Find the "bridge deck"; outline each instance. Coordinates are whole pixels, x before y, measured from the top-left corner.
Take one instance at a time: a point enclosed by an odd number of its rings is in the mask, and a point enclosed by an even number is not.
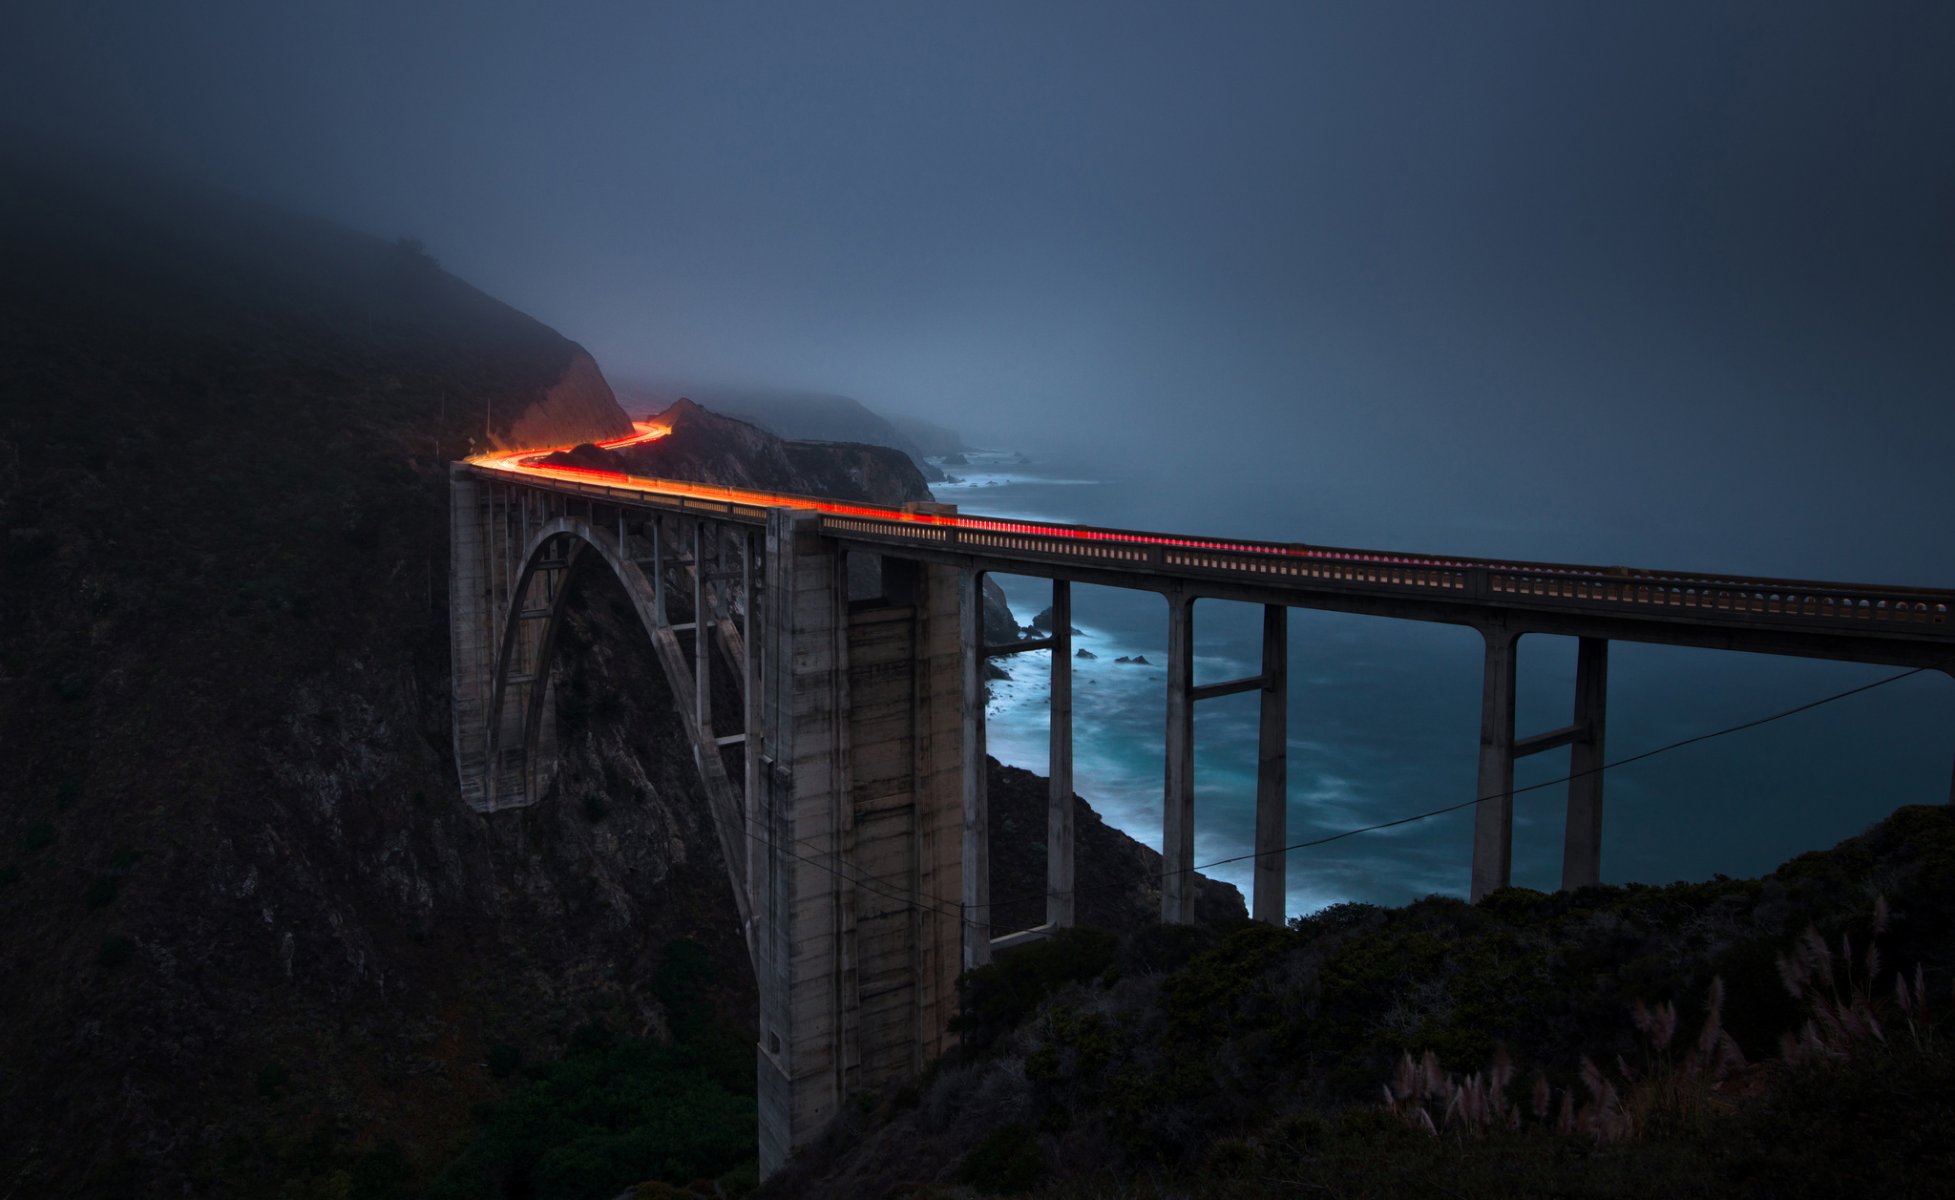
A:
[[[506,461],[474,467],[481,475],[610,504],[696,513],[759,526],[771,507],[817,511],[825,536],[905,557],[1129,588],[1479,626],[1498,621],[1531,631],[1917,666],[1955,666],[1955,590],[1420,554],[1009,520],[922,506],[908,509],[579,469],[519,465]]]

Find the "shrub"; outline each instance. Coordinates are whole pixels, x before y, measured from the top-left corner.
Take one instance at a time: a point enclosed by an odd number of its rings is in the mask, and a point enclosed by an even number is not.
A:
[[[992,963],[959,976],[960,1011],[951,1028],[966,1035],[966,1045],[982,1047],[1022,1021],[1041,1001],[1067,983],[1087,981],[1104,973],[1114,962],[1115,938],[1106,931],[1083,928],[1057,930],[1052,936],[1000,953]]]
[[[272,1100],[278,1097],[289,1082],[290,1078],[289,1070],[281,1063],[273,1062],[260,1069],[256,1076],[255,1083],[257,1093],[263,1099]]]
[[[1035,1136],[1021,1124],[1009,1123],[996,1129],[979,1142],[965,1157],[958,1169],[957,1179],[985,1194],[1004,1195],[1025,1192],[1038,1185],[1043,1172]]]
[[[56,833],[52,823],[41,821],[30,825],[24,834],[23,841],[24,848],[29,852],[35,852],[52,845],[56,839]]]
[[[521,1064],[522,1058],[520,1051],[514,1046],[504,1043],[498,1043],[487,1048],[486,1063],[491,1076],[498,1079],[505,1078],[514,1073]]]
[[[539,1200],[571,1200],[616,1195],[642,1181],[657,1180],[676,1185],[736,1170],[754,1155],[757,1116],[753,1098],[728,1091],[691,1061],[688,1049],[622,1036],[594,1024],[578,1029],[563,1060],[525,1069],[525,1083],[503,1100],[483,1107],[476,1137],[426,1194],[431,1198],[526,1196]]]
[[[93,910],[105,907],[114,901],[118,895],[121,881],[119,876],[112,874],[106,874],[95,877],[87,887],[84,893],[84,900],[88,908]]]
[[[102,941],[98,947],[96,958],[98,965],[107,968],[121,967],[132,959],[135,945],[127,936],[113,935]]]

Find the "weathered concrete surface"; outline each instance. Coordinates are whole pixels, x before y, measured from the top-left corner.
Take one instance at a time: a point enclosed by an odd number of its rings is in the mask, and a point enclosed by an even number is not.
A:
[[[765,840],[766,869],[756,873],[761,1019],[758,1065],[761,1170],[768,1174],[828,1125],[846,1096],[912,1076],[945,1047],[962,941],[955,899],[961,892],[962,796],[960,589],[956,572],[942,568],[893,572],[887,598],[850,610],[841,555],[808,515],[775,511],[768,524],[762,772],[758,835]]]

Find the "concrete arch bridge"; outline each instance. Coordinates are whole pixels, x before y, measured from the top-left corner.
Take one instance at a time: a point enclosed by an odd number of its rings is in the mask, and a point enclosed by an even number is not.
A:
[[[464,798],[482,812],[535,803],[549,789],[557,755],[549,664],[568,597],[580,572],[605,569],[621,580],[676,697],[722,848],[759,987],[760,1160],[765,1174],[822,1130],[849,1094],[911,1077],[946,1047],[957,974],[1001,949],[1069,925],[1073,918],[1071,584],[1150,590],[1164,596],[1169,649],[1164,740],[1162,920],[1194,919],[1194,706],[1211,697],[1253,691],[1262,697],[1252,915],[1279,923],[1284,917],[1288,609],[1307,608],[1472,626],[1484,637],[1479,783],[1471,861],[1472,897],[1506,885],[1511,871],[1513,765],[1520,755],[1571,747],[1563,886],[1599,881],[1609,643],[1625,640],[1941,669],[1955,668],[1955,591],[1392,553],[993,519],[930,504],[891,508],[542,465],[538,454],[452,464],[451,635],[456,763]],[[984,662],[990,655],[1050,649],[1052,709],[1046,922],[1029,931],[991,928],[984,759]],[[1576,637],[1580,648],[1570,724],[1529,737],[1515,736],[1516,643],[1531,632]],[[1243,601],[1264,607],[1262,668],[1251,678],[1195,685],[1193,604],[1198,598]],[[1055,632],[1035,641],[986,646],[980,582],[987,571],[1051,579]],[[880,595],[850,597],[848,556],[880,558]],[[738,728],[716,728],[714,713],[740,712]],[[713,701],[729,681],[739,704]]]

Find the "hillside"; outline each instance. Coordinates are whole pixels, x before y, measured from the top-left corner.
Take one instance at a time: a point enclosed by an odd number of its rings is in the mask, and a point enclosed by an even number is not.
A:
[[[1587,889],[1567,895],[1504,889],[1475,906],[1437,896],[1394,910],[1347,903],[1280,928],[1146,929],[1119,940],[1087,934],[1008,955],[966,982],[964,1054],[792,1165],[767,1194],[810,1197],[1005,1194],[1051,1197],[1749,1197],[1946,1196],[1955,1162],[1955,1060],[1948,1044],[1955,957],[1955,809],[1910,807],[1830,851],[1804,854],[1763,879]]]
[[[599,576],[577,596],[558,665],[563,768],[553,795],[537,808],[479,817],[455,793],[447,695],[447,463],[484,444],[572,444],[616,434],[624,420],[594,363],[571,341],[442,271],[427,251],[161,179],[11,157],[0,202],[0,862],[0,1193],[23,1196],[588,1195],[654,1174],[717,1174],[751,1158],[753,982],[681,731],[648,646],[622,631],[623,592]],[[860,474],[884,452],[795,449],[753,430],[761,486],[812,492],[848,478],[892,501],[921,487],[914,473]],[[645,1133],[676,1114],[700,1119],[680,1153],[647,1156]],[[625,1131],[568,1120],[596,1097]],[[999,891],[1039,886],[998,875]]]
[[[653,412],[690,399],[718,413],[758,426],[778,437],[791,440],[859,443],[898,449],[911,459],[928,482],[940,482],[944,476],[925,459],[963,449],[962,441],[955,432],[916,418],[884,416],[850,397],[818,392],[709,385],[677,385],[632,381],[621,385],[621,399],[635,415]]]

